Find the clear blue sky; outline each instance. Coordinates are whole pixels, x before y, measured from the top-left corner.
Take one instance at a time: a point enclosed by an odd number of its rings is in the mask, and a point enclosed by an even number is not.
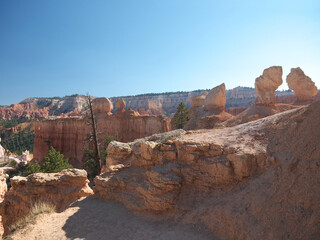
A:
[[[93,0],[0,0],[0,105],[16,103],[28,97],[62,96],[76,93],[110,97],[155,92],[184,91],[207,88],[211,88],[223,82],[228,89],[241,85],[253,87],[255,78],[262,74],[263,69],[273,65],[280,65],[284,67],[284,81],[291,67],[300,66],[316,83],[320,88],[320,0],[287,1],[275,0],[262,1],[194,0]],[[287,89],[286,83],[280,88]]]

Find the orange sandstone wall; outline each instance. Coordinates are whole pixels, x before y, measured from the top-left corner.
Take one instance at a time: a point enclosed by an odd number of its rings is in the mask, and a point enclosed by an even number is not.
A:
[[[76,117],[72,118],[61,118],[50,120],[49,119],[35,122],[35,132],[34,155],[34,159],[38,161],[43,161],[47,152],[48,152],[50,145],[65,155],[65,157],[69,158],[69,162],[75,167],[81,168],[84,154],[84,148],[89,145],[86,140],[91,131],[84,118]],[[96,115],[97,121],[97,126],[99,134],[100,142],[102,144],[105,135],[113,136],[117,141],[128,142],[135,140],[133,139],[142,138],[157,133],[166,132],[170,130],[170,120],[162,116],[141,116],[136,112],[132,110],[127,110],[125,111],[119,111],[112,115],[108,115],[104,113],[100,113]]]

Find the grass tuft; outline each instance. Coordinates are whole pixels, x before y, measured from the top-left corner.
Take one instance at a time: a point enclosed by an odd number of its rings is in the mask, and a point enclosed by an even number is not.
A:
[[[25,227],[29,224],[34,224],[37,216],[43,213],[52,213],[56,211],[55,206],[50,203],[44,202],[36,202],[32,207],[29,214],[10,226],[10,231],[13,232],[17,230],[21,229]]]

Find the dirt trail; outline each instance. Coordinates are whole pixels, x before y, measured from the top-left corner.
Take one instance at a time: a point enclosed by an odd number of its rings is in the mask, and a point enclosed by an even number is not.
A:
[[[171,240],[178,239],[191,240],[195,239],[199,240],[204,239],[208,239],[212,240],[212,234],[201,231],[190,225],[184,225],[178,224],[170,220],[157,221],[139,216],[134,214],[118,203],[110,202],[106,202],[89,197],[80,201],[61,213],[43,214],[37,218],[36,224],[27,226],[26,228],[15,233],[11,237],[15,240],[62,240],[66,239],[107,240],[130,240],[142,240],[159,239]]]

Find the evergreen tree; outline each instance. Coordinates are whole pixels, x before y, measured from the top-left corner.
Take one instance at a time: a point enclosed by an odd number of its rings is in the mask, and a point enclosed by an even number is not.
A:
[[[26,176],[27,175],[38,172],[49,173],[54,173],[59,172],[64,169],[74,168],[73,167],[72,165],[68,163],[68,159],[65,159],[63,154],[57,151],[51,146],[45,158],[45,162],[42,164],[36,163],[38,162],[32,163],[31,162],[27,168]]]
[[[189,111],[188,109],[182,101],[177,108],[176,112],[174,116],[173,121],[176,127],[180,129],[182,129],[188,120],[188,115]]]

